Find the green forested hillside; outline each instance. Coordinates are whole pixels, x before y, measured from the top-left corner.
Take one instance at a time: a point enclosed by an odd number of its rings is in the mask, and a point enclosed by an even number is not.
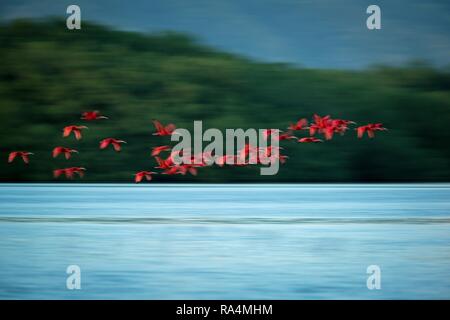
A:
[[[281,64],[262,63],[209,48],[184,35],[176,34],[144,34],[117,31],[85,22],[81,31],[67,31],[64,21],[49,21],[38,22],[21,20],[0,26],[0,156],[0,181],[52,181],[52,170],[59,167],[83,165],[88,169],[84,181],[119,182],[131,181],[133,172],[154,167],[154,161],[149,154],[152,146],[168,143],[169,139],[152,136],[152,118],[175,123],[177,127],[192,128],[193,120],[203,120],[204,127],[229,128],[282,128],[301,117],[310,117],[315,113],[353,120],[361,124],[380,121],[391,130],[376,135],[375,139],[357,139],[354,131],[323,144],[283,143],[289,160],[276,176],[260,176],[258,168],[202,168],[197,176],[157,176],[156,181],[232,182],[297,182],[450,181],[450,129],[450,75],[448,70],[437,70],[419,63],[401,67],[376,67],[361,71],[316,70]],[[81,141],[62,138],[62,127],[72,124],[86,124],[78,118],[83,110],[98,110],[109,116],[110,120],[87,124],[89,128]],[[98,149],[98,142],[105,137],[121,138],[129,142],[121,153]],[[19,162],[7,165],[8,151],[23,149],[34,152],[31,163],[27,166]],[[81,152],[69,160],[51,159],[51,149],[58,145],[73,147]]]

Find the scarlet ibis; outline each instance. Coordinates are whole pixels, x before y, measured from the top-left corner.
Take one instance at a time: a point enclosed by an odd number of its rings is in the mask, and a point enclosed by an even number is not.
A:
[[[279,156],[278,158],[281,164],[284,164],[289,157],[285,155],[279,155]]]
[[[344,134],[347,129],[348,131],[348,125],[351,124],[355,124],[355,122],[349,120],[335,119],[330,119],[330,120],[323,129],[324,137],[325,135],[326,140],[328,140],[332,139],[334,133],[339,133],[342,135]]]
[[[324,134],[326,140],[332,139],[334,133],[340,133],[342,136],[348,128],[348,124],[355,124],[353,121],[340,119],[332,119],[329,115],[322,117],[316,114],[314,114],[313,118],[314,122],[309,126],[310,136],[312,136],[318,133]]]
[[[174,164],[172,159],[173,158],[169,157],[165,160],[160,158],[161,157],[156,156],[155,159],[158,165],[154,168],[161,169],[168,169]]]
[[[313,137],[304,137],[306,138],[302,138],[298,140],[298,142],[303,143],[316,143],[323,142],[323,140]]]
[[[279,135],[279,139],[280,141],[284,140],[297,139],[297,137],[292,135],[292,131],[290,130],[285,133],[283,133]]]
[[[316,134],[316,132],[323,133],[324,129],[330,124],[330,117],[329,115],[322,117],[316,114],[314,114],[313,117],[314,122],[309,126],[310,134],[312,136]]]
[[[335,132],[339,131],[343,132],[341,128],[330,125],[330,126],[325,127],[323,130],[324,135],[326,140],[330,140],[332,139]]]
[[[374,124],[370,123],[368,124],[363,126],[359,126],[356,130],[357,130],[357,134],[358,138],[362,138],[364,134],[366,131],[369,138],[373,138],[374,136],[374,132],[377,131],[385,131],[389,129],[385,128],[384,128],[382,123],[376,123]]]
[[[309,124],[308,123],[307,119],[301,118],[303,119],[300,119],[294,124],[291,123],[288,128],[290,130],[295,130],[293,131],[307,129],[309,128],[305,127]]]
[[[169,175],[173,175],[178,174],[184,175],[188,172],[192,174],[193,175],[197,175],[197,170],[195,166],[194,165],[186,164],[181,164],[183,165],[178,165],[170,167],[163,172],[163,174]]]
[[[114,138],[106,138],[101,141],[100,142],[100,149],[104,149],[108,147],[111,144],[116,152],[120,152],[121,150],[121,144],[126,143],[125,141],[116,139]]]
[[[180,174],[184,175],[186,172],[187,171],[182,168],[184,167],[178,166],[173,166],[168,168],[161,174],[170,175]]]
[[[100,114],[99,111],[85,111],[87,112],[83,112],[82,115],[81,119],[89,121],[104,119],[109,119],[109,118]]]
[[[78,151],[77,150],[64,147],[58,146],[60,147],[55,147],[52,152],[53,159],[54,158],[56,158],[59,154],[63,153],[64,154],[66,159],[68,159],[71,157],[71,153],[78,153]]]
[[[196,176],[198,171],[195,165],[187,164],[182,164],[179,169],[180,171],[183,175],[188,172],[192,175]]]
[[[16,157],[19,156],[21,157],[25,164],[28,164],[29,162],[29,155],[33,155],[33,153],[25,151],[15,151],[10,153],[8,159],[8,163],[9,163],[13,162]]]
[[[71,125],[70,126],[66,126],[63,130],[63,137],[67,137],[73,132],[75,136],[76,139],[79,140],[82,138],[81,131],[83,129],[87,129],[89,128],[85,126]]]
[[[165,126],[164,126],[157,120],[153,120],[153,123],[157,131],[156,133],[153,133],[153,135],[163,136],[172,135],[174,130],[176,129],[176,126],[173,124],[169,124]]]
[[[151,156],[156,156],[160,154],[161,152],[166,151],[172,149],[169,146],[165,145],[161,146],[153,147],[152,151]]]
[[[66,169],[55,169],[54,171],[53,169],[53,174],[54,178],[58,178],[61,174],[66,173]]]
[[[333,125],[336,126],[341,126],[348,127],[349,124],[356,124],[356,122],[349,120],[337,119],[333,119],[332,122]]]
[[[137,183],[141,182],[144,178],[149,181],[152,180],[152,174],[157,174],[156,172],[148,171],[140,171],[135,174],[135,182]]]
[[[72,179],[73,178],[75,173],[77,173],[80,177],[81,179],[84,175],[84,172],[86,169],[82,167],[69,167],[71,168],[58,169],[54,170],[53,173],[54,177],[57,178],[61,175],[64,174],[65,174],[66,178]]]

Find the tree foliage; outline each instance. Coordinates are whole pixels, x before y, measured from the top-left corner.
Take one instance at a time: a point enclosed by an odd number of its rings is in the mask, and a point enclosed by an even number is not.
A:
[[[0,115],[2,122],[0,127],[1,147],[0,177],[1,181],[52,181],[52,170],[59,167],[82,165],[88,169],[84,181],[120,182],[131,181],[133,172],[152,168],[156,163],[150,156],[151,147],[169,143],[169,139],[153,136],[152,118],[175,123],[177,127],[192,128],[194,120],[202,120],[204,127],[227,128],[286,128],[289,123],[316,113],[355,121],[359,124],[381,122],[391,130],[379,134],[373,139],[357,139],[354,130],[323,144],[284,143],[285,151],[290,158],[276,176],[260,176],[258,168],[202,168],[197,177],[178,176],[174,177],[157,176],[155,181],[224,182],[341,182],[450,181],[450,129],[450,75],[448,70],[437,70],[425,64],[415,63],[401,67],[379,66],[360,71],[318,70],[282,64],[262,63],[209,48],[186,35],[173,33],[145,34],[113,30],[103,26],[84,23],[80,31],[66,30],[64,21],[52,20],[40,21],[18,20],[0,26]],[[99,110],[111,120],[87,124],[89,129],[81,141],[62,138],[62,127],[72,124],[85,124],[80,118],[81,111]],[[116,137],[128,141],[122,152],[118,154],[97,148],[99,141],[107,137]],[[6,164],[7,153],[15,150],[27,150],[35,153],[27,167],[21,162]],[[68,160],[51,158],[51,148],[60,145],[76,148],[81,152]]]

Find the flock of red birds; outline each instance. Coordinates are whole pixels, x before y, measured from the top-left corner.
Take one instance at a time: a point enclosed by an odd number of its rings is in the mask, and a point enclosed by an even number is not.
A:
[[[155,158],[157,164],[156,169],[163,170],[162,174],[172,175],[177,174],[184,175],[188,173],[197,175],[197,168],[206,166],[213,161],[220,167],[231,163],[236,166],[245,166],[249,164],[265,164],[275,159],[284,164],[288,157],[273,151],[273,146],[261,148],[247,144],[235,155],[224,155],[220,157],[216,157],[209,152],[204,152],[198,155],[189,156],[192,164],[176,164],[174,160],[175,152],[171,152],[171,147],[167,145],[157,146],[152,149],[151,156]],[[342,135],[349,129],[349,125],[356,125],[353,121],[338,119],[332,119],[329,115],[322,117],[315,114],[309,124],[307,119],[300,119],[295,123],[291,123],[285,132],[278,129],[265,129],[264,134],[265,140],[277,130],[279,140],[295,140],[300,143],[319,143],[325,140],[331,140],[336,133]],[[373,138],[376,131],[386,131],[382,123],[371,123],[355,128],[358,138],[362,138],[365,132],[369,138]],[[70,180],[76,175],[83,178],[86,167],[69,167],[53,170],[55,179],[63,175]],[[156,131],[153,135],[158,136],[171,136],[177,127],[173,124],[163,125],[158,120],[153,120]],[[82,139],[82,130],[89,128],[83,125],[68,125],[63,130],[63,137],[74,136],[76,140]],[[126,144],[125,141],[113,138],[107,138],[100,141],[99,148],[104,150],[110,146],[117,152],[121,151],[122,144]],[[66,159],[71,159],[72,153],[78,153],[77,150],[57,145],[52,152],[53,159],[63,154]],[[8,160],[9,164],[20,157],[25,164],[29,164],[29,156],[34,154],[27,151],[14,151],[9,154]],[[87,121],[96,121],[109,118],[96,111],[89,111],[82,113],[81,119]],[[144,180],[152,180],[152,176],[158,172],[150,171],[141,171],[134,174],[136,184]],[[309,137],[297,138],[293,133],[304,130],[309,131]],[[170,152],[165,160],[159,156],[164,152]],[[323,139],[318,138],[317,135],[322,135]],[[284,148],[278,147],[277,151]]]

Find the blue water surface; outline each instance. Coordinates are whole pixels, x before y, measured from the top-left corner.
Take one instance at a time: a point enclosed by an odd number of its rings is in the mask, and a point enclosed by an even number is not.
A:
[[[227,184],[207,185],[179,184],[173,185],[153,184],[139,185],[117,184],[0,184],[0,298],[5,299],[450,299],[450,184],[394,185],[303,185]],[[78,265],[81,270],[81,290],[68,290],[66,284],[68,265]],[[381,290],[367,289],[367,268],[371,264],[381,268]]]

